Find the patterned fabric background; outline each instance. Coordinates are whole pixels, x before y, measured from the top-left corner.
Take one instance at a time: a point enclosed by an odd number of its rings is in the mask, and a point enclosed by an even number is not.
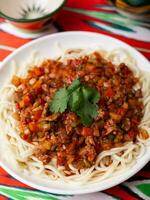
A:
[[[100,33],[108,35],[119,39],[133,46],[138,50],[146,57],[150,60],[150,24],[126,18],[118,13],[115,8],[105,0],[68,0],[67,4],[59,14],[57,20],[54,25],[53,29],[48,30],[48,32],[79,30],[91,31]],[[91,194],[83,195],[71,195],[67,196],[59,195],[55,195],[37,190],[30,187],[18,181],[12,177],[0,167],[0,200],[5,200],[9,199],[18,200],[82,200],[136,200],[144,199],[145,200],[150,200],[150,163],[146,166],[138,173],[130,179],[123,183],[117,186],[110,189],[104,191]],[[25,39],[14,36],[12,30],[6,29],[6,25],[3,19],[0,19],[0,61],[1,61],[17,48],[32,40],[30,39]],[[27,38],[33,38],[34,33],[30,36]],[[26,34],[22,31],[22,37]]]

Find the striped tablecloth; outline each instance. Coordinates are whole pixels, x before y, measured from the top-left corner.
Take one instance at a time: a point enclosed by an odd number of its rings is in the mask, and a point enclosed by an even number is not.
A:
[[[138,50],[146,57],[150,60],[150,24],[145,23],[134,20],[128,19],[122,16],[118,13],[114,7],[105,0],[68,0],[67,4],[58,16],[57,20],[51,28],[45,34],[52,32],[63,31],[79,30],[90,31],[101,33],[117,38],[129,44],[134,47]],[[69,196],[55,195],[36,190],[18,181],[12,177],[5,171],[0,167],[0,200],[12,199],[17,200],[37,200],[41,199],[50,200],[107,200],[115,199],[122,200],[137,200],[141,199],[148,200],[150,199],[150,163],[141,170],[141,171],[131,178],[125,182],[117,186],[102,192],[93,193],[93,194]],[[36,37],[34,33],[28,34],[22,32],[18,34],[13,32],[11,28],[7,26],[3,19],[0,19],[0,61],[1,61],[17,48],[30,41]],[[15,35],[17,35],[24,37],[22,38]]]

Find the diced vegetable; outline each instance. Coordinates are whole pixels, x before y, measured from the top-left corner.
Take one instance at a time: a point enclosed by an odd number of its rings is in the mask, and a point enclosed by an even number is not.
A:
[[[12,84],[16,85],[14,86],[19,86],[21,83],[21,78],[19,78],[19,77],[14,75],[11,82],[12,82]]]
[[[118,121],[122,118],[121,117],[120,115],[116,113],[110,112],[109,114],[112,119],[116,121]]]
[[[106,90],[105,95],[110,98],[112,98],[114,95],[114,91],[110,88]]]
[[[93,134],[93,129],[91,128],[83,127],[82,130],[81,135],[86,136],[92,136]]]
[[[33,122],[30,122],[29,125],[29,129],[33,132],[37,132],[38,131],[38,127],[37,123]]]

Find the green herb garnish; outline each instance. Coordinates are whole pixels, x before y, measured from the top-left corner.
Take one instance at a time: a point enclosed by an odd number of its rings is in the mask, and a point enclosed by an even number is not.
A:
[[[61,113],[65,111],[67,107],[67,105],[69,98],[68,92],[66,88],[65,87],[60,89],[55,93],[55,95],[51,105],[50,106],[50,110],[52,113],[61,112]]]
[[[79,79],[77,79],[73,81],[73,83],[67,88],[65,87],[60,89],[56,92],[52,101],[50,105],[49,106],[50,111],[54,113],[59,112],[63,112],[67,109],[72,111],[76,113],[80,118],[81,122],[84,126],[89,126],[96,117],[98,108],[97,104],[98,100],[99,102],[100,96],[97,90],[81,83]]]

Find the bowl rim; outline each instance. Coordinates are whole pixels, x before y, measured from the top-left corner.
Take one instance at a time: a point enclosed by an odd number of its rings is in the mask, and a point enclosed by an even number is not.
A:
[[[53,15],[61,9],[65,4],[67,0],[63,0],[62,3],[57,7],[59,8],[57,8],[53,11],[48,14],[44,15],[44,16],[32,19],[17,19],[9,16],[5,14],[0,10],[0,17],[4,18],[10,21],[20,23],[27,23],[40,21],[52,16]]]

